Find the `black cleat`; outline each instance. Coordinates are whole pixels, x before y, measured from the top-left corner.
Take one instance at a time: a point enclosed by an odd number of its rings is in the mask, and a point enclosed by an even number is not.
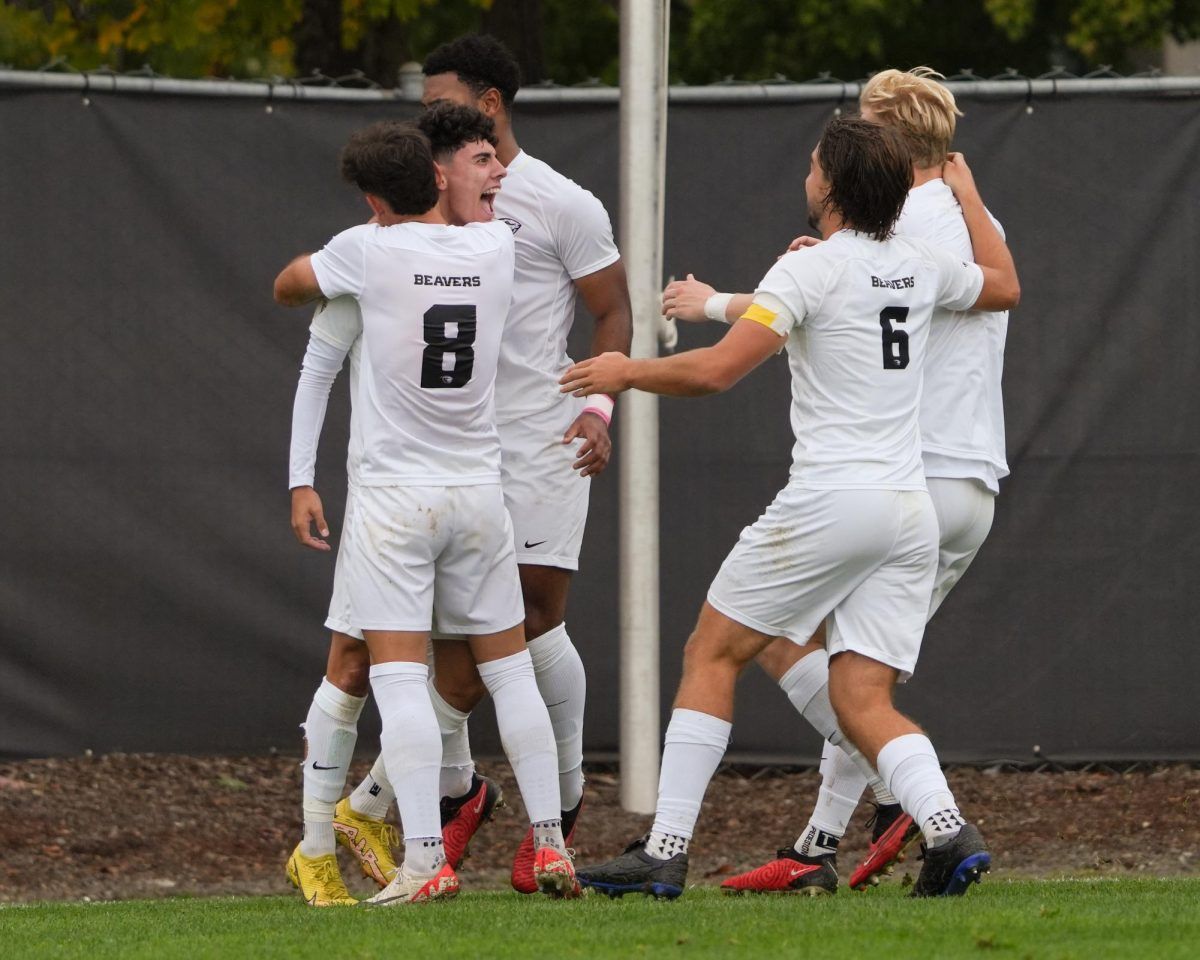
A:
[[[983,874],[990,870],[991,859],[978,829],[970,823],[964,825],[954,839],[936,848],[929,849],[922,845],[922,858],[924,863],[910,896],[915,897],[954,896],[962,895],[972,883],[979,883]]]
[[[655,858],[644,851],[648,835],[640,838],[629,845],[621,856],[600,865],[577,870],[576,876],[582,886],[595,889],[612,897],[620,897],[627,893],[642,892],[657,898],[675,899],[683,893],[686,885],[688,858],[687,853],[679,853],[666,860]]]

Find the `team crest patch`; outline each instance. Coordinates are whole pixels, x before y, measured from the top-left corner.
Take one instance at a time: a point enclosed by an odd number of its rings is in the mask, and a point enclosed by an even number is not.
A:
[[[500,217],[501,221],[508,225],[514,235],[518,232],[522,225],[519,221],[508,217]]]

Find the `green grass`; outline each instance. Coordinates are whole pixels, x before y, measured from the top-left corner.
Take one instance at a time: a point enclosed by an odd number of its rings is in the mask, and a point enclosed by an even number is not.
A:
[[[844,890],[832,898],[758,897],[729,898],[708,887],[695,889],[674,904],[631,896],[617,902],[596,895],[574,904],[503,893],[466,893],[454,902],[414,908],[312,910],[293,897],[182,899],[85,904],[35,904],[0,908],[0,947],[5,957],[106,958],[377,958],[459,960],[552,957],[770,957],[774,960],[891,960],[962,957],[1099,958],[1113,957],[1194,958],[1200,953],[1200,879],[988,881],[961,899],[910,901],[895,883],[860,895]]]

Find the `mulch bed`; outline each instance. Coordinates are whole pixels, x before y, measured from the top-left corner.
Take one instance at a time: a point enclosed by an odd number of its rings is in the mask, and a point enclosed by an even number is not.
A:
[[[160,897],[172,895],[275,894],[290,892],[282,865],[301,834],[299,758],[267,757],[234,758],[120,754],[0,763],[0,902]],[[1128,772],[1008,772],[961,767],[950,770],[949,780],[966,815],[981,827],[995,859],[994,876],[1196,875],[1200,868],[1200,769],[1179,765]],[[712,782],[692,849],[690,880],[708,884],[770,858],[777,847],[789,844],[805,823],[820,779],[811,771],[751,776],[725,771]],[[590,771],[586,804],[575,843],[580,864],[609,858],[648,827],[651,817],[627,814],[619,806],[617,780],[609,768]],[[493,761],[480,768],[501,782],[510,805],[477,835],[461,875],[465,889],[504,888],[509,864],[526,826],[508,765]],[[865,849],[868,805],[861,806],[838,856],[844,880]],[[353,892],[365,896],[371,889],[343,858],[343,871]],[[359,762],[353,776],[365,775],[370,763]],[[911,860],[898,873],[916,872]]]

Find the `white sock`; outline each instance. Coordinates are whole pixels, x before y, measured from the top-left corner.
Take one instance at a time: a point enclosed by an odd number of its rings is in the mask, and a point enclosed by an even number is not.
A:
[[[678,840],[688,841],[692,837],[705,792],[723,757],[729,742],[732,726],[729,722],[699,711],[677,708],[672,713],[666,733],[660,775],[656,816],[646,848],[651,855],[665,858],[674,854],[664,851],[686,852],[686,842],[680,847]]]
[[[545,704],[538,691],[531,659],[527,649],[518,653],[477,666],[478,671],[493,700],[502,744],[511,765],[531,823],[558,820],[561,814],[554,735]]]
[[[840,747],[855,764],[869,783],[874,784],[879,780],[874,768],[841,731],[829,698],[828,685],[828,655],[823,649],[806,655],[789,669],[779,680],[779,685],[795,708],[821,736],[834,745]]]
[[[954,838],[964,823],[932,745],[928,738],[921,734],[906,734],[889,741],[879,753],[878,766],[881,775],[905,812],[912,816],[923,832],[927,846],[936,847]]]
[[[583,753],[582,738],[586,691],[586,679],[581,659],[567,633],[564,623],[528,642],[527,647],[531,657],[538,688],[547,707],[557,746],[560,798],[563,810],[572,810],[582,798],[584,780],[582,772]]]
[[[436,871],[429,868],[428,850],[434,839],[440,843],[441,829],[438,785],[441,762],[441,740],[436,717],[428,693],[426,663],[402,662],[375,663],[370,669],[370,681],[382,722],[381,746],[388,777],[396,794],[405,844],[405,864],[411,874],[428,875]]]
[[[350,808],[361,815],[377,819],[384,819],[395,797],[390,781],[387,776],[386,767],[382,753],[377,758],[369,774],[350,795],[349,802]]]
[[[888,788],[881,777],[876,776],[870,783],[876,802],[881,805],[896,805],[898,801]]]
[[[440,835],[436,837],[405,838],[405,857],[404,862],[405,872],[413,876],[430,876],[437,873],[445,861],[443,839]]]
[[[463,797],[471,787],[475,766],[471,753],[467,725],[469,713],[458,710],[441,697],[431,679],[429,685],[431,701],[438,720],[442,743],[442,764],[439,787],[441,797]]]
[[[545,847],[550,847],[565,855],[567,851],[561,828],[561,819],[548,820],[550,821],[535,822],[531,825],[535,850],[539,850]]]
[[[807,856],[819,856],[834,852],[846,830],[866,786],[866,779],[853,759],[840,747],[825,741],[820,769],[822,780],[817,802],[807,827],[794,846],[797,852]]]
[[[343,792],[357,737],[357,723],[367,698],[350,696],[324,677],[314,696],[303,728],[306,744],[303,778],[304,834],[300,850],[306,858],[335,853],[335,841],[332,823],[335,807]]]

